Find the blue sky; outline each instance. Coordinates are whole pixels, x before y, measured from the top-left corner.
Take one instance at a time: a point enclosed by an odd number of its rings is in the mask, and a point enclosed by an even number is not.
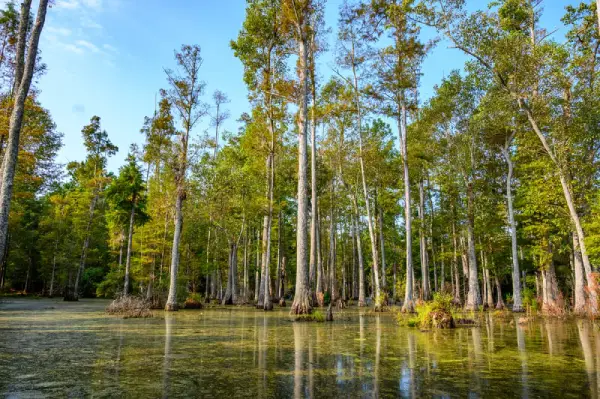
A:
[[[237,131],[236,120],[241,113],[248,110],[247,93],[242,77],[242,67],[229,47],[229,42],[236,37],[244,19],[245,0],[57,0],[49,11],[46,25],[41,41],[43,59],[49,70],[39,81],[40,99],[43,106],[50,110],[59,131],[64,134],[64,146],[58,157],[58,163],[84,159],[85,154],[81,140],[80,130],[94,114],[99,116],[112,141],[121,149],[109,162],[109,169],[115,171],[121,165],[131,143],[143,143],[143,137],[139,132],[145,116],[150,116],[154,112],[155,96],[159,89],[166,86],[163,68],[173,67],[173,51],[184,43],[201,45],[204,61],[201,72],[206,85],[205,101],[209,101],[213,91],[218,89],[228,94],[232,102],[227,106],[232,114],[225,127],[229,131]],[[423,67],[422,100],[431,95],[433,86],[452,70],[463,66],[465,59],[457,50],[449,49],[447,43],[441,42],[426,60]],[[565,32],[560,21],[565,5],[579,3],[574,0],[546,0],[543,24],[549,29],[558,28],[557,38]],[[341,0],[328,0],[325,23],[333,30],[329,38],[330,48],[334,48],[337,13]],[[330,73],[331,55],[325,55],[320,62],[320,75],[327,77]],[[194,135],[202,135],[208,124],[208,117],[195,130]],[[488,2],[483,0],[469,0],[471,8],[482,7]]]

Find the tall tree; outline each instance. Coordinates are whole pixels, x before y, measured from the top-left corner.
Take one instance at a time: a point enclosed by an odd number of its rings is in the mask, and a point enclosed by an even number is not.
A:
[[[86,160],[79,164],[75,163],[69,166],[78,177],[79,181],[85,185],[85,188],[91,191],[86,224],[78,269],[72,289],[70,286],[64,299],[77,301],[79,297],[80,284],[86,264],[91,233],[95,214],[99,199],[109,180],[107,176],[106,165],[108,157],[113,155],[119,150],[109,139],[106,131],[101,129],[100,119],[97,115],[91,118],[90,124],[85,126],[82,130],[83,140],[88,154]]]
[[[309,215],[308,202],[308,167],[307,146],[308,124],[309,72],[309,62],[310,42],[313,35],[315,16],[322,11],[318,0],[284,0],[282,9],[286,23],[289,28],[290,36],[295,43],[298,58],[297,69],[298,78],[296,95],[298,108],[297,120],[298,136],[298,173],[297,206],[296,279],[294,300],[291,309],[292,314],[306,314],[312,311],[310,291],[308,252],[309,248],[308,235]]]
[[[116,212],[122,213],[128,216],[128,228],[123,295],[128,296],[130,289],[131,258],[133,242],[134,228],[135,224],[141,225],[147,221],[148,217],[146,210],[146,188],[143,180],[142,173],[137,163],[134,153],[130,152],[127,157],[127,163],[119,169],[119,175],[111,184],[107,190],[107,198]]]
[[[38,48],[40,36],[45,22],[48,0],[40,0],[36,20],[29,34],[29,41],[27,41],[30,11],[32,0],[24,0],[21,6],[21,13],[19,23],[15,75],[13,93],[14,103],[10,119],[8,141],[2,163],[2,176],[0,190],[0,262],[6,251],[9,213],[13,190],[13,185],[18,158],[20,137],[23,122],[26,99],[28,95],[35,69],[38,56]]]
[[[182,129],[179,133],[179,142],[177,146],[175,163],[174,167],[176,188],[175,217],[175,228],[172,247],[169,293],[165,307],[166,311],[178,311],[177,294],[177,282],[179,262],[179,248],[183,223],[183,204],[186,197],[186,177],[188,166],[188,150],[190,135],[197,122],[207,112],[200,98],[204,91],[205,83],[201,81],[199,72],[203,61],[200,47],[196,45],[183,45],[179,52],[175,52],[175,58],[179,71],[165,70],[170,88],[168,94],[170,100],[178,114]]]

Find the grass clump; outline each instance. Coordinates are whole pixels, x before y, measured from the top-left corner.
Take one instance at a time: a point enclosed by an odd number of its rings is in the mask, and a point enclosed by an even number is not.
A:
[[[113,315],[120,316],[124,318],[148,318],[153,317],[153,315],[150,302],[140,298],[129,296],[125,296],[115,299],[106,309],[106,313]]]
[[[202,309],[203,307],[203,298],[201,294],[197,293],[190,293],[186,299],[184,304],[184,308],[189,309]]]
[[[453,313],[452,296],[447,294],[435,293],[432,301],[423,303],[417,306],[417,312],[416,316],[408,317],[399,313],[397,316],[397,320],[399,324],[411,327],[417,327],[423,329],[437,328],[441,329],[450,328],[455,328],[456,325],[454,320]]]
[[[298,315],[295,319],[295,321],[306,322],[325,322],[325,316],[321,311],[317,310],[316,310],[309,314],[304,314]]]

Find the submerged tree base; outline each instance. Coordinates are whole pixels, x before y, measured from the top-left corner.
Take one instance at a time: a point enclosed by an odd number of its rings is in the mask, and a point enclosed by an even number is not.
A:
[[[309,314],[313,311],[310,303],[310,298],[307,292],[303,294],[295,295],[294,301],[291,308],[290,314],[294,315],[298,315]]]
[[[66,293],[63,299],[65,301],[70,302],[74,302],[78,301],[78,297],[74,295],[75,294],[68,292],[70,293]]]
[[[167,311],[178,311],[179,309],[179,307],[177,303],[166,303],[164,310]]]

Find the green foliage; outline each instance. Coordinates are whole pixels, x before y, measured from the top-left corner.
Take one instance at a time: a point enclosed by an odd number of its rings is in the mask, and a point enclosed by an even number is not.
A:
[[[103,280],[97,285],[96,290],[96,296],[106,298],[115,298],[122,293],[123,285],[124,272],[121,270],[112,270],[104,276]]]
[[[417,306],[416,312],[417,312],[416,316],[407,317],[407,316],[401,313],[397,314],[396,318],[399,324],[411,327],[418,327],[422,329],[426,329],[434,327],[441,328],[450,328],[454,327],[453,315],[455,308],[453,304],[453,299],[452,295],[439,293],[435,293],[432,301],[426,302]]]

